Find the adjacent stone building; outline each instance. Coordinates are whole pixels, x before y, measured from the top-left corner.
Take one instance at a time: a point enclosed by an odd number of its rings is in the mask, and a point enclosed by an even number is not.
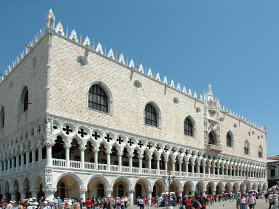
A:
[[[64,29],[61,23],[55,24],[54,14],[49,10],[46,26],[26,48],[26,49],[1,77],[0,88],[0,149],[0,193],[5,198],[19,199],[33,196],[53,198],[54,195],[62,197],[122,196],[127,194],[133,201],[136,196],[156,196],[168,190],[166,176],[172,175],[171,190],[179,195],[231,192],[254,190],[262,191],[267,188],[266,167],[266,130],[252,122],[220,105],[218,98],[214,97],[210,83],[207,91],[199,96],[190,89],[163,78],[140,65],[136,66],[133,60],[129,60],[121,54],[114,53],[112,49],[107,51],[99,44],[91,43],[90,38],[78,36],[74,29],[71,33]]]
[[[279,183],[279,155],[275,156],[273,156],[268,158],[267,161],[267,174],[268,186],[269,188],[275,185],[278,185]]]

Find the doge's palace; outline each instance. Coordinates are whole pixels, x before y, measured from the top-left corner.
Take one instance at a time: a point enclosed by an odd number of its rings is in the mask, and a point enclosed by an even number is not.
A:
[[[46,24],[1,77],[0,85],[0,193],[3,198],[14,199],[43,196],[50,199],[55,196],[77,198],[112,196],[129,196],[132,201],[138,196],[157,196],[168,190],[166,177],[172,175],[171,191],[179,195],[246,192],[252,190],[262,191],[267,189],[266,166],[266,129],[258,125],[220,105],[219,99],[215,97],[210,82],[207,90],[200,95],[188,88],[146,68],[112,49],[107,50],[99,43],[92,42],[88,36],[84,37],[63,27],[61,22],[57,23],[51,8],[46,18]]]

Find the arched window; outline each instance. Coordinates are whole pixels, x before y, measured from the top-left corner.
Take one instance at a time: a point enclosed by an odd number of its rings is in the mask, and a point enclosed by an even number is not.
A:
[[[232,147],[233,145],[233,138],[231,133],[229,131],[226,136],[226,144],[228,147]]]
[[[250,146],[248,141],[246,140],[244,144],[244,154],[248,155],[250,151]]]
[[[263,155],[262,150],[262,146],[260,145],[258,149],[258,157],[261,158],[262,158]]]
[[[208,144],[216,145],[214,144],[216,144],[216,140],[215,137],[216,139],[215,134],[213,131],[211,131],[208,136]]]
[[[108,98],[106,93],[100,85],[92,85],[89,90],[88,107],[93,109],[107,113],[108,113],[109,110],[108,105]]]
[[[157,128],[158,124],[158,119],[156,110],[153,106],[153,105],[149,103],[149,104],[146,105],[145,110],[145,124],[150,124],[148,125],[156,126]]]
[[[2,107],[0,113],[0,128],[3,128],[4,127],[5,117],[4,107]]]
[[[188,136],[193,136],[193,126],[192,122],[189,117],[187,117],[184,122],[184,134]]]
[[[22,113],[28,110],[29,101],[28,90],[26,86],[23,90],[20,102],[20,112]]]

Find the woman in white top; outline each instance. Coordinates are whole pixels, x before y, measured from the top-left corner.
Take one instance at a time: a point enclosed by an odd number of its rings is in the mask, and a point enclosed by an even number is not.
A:
[[[246,209],[247,199],[244,194],[243,196],[242,194],[240,205],[241,209]]]
[[[254,208],[256,204],[256,199],[253,195],[252,197],[252,194],[250,194],[248,200],[248,205],[250,209],[254,209]]]

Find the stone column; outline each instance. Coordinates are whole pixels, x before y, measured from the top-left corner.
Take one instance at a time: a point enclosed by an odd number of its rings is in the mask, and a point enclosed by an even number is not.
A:
[[[139,173],[142,173],[142,162],[143,156],[141,155],[139,155]]]
[[[66,167],[70,167],[70,147],[65,145],[64,147],[65,149],[65,153],[66,163]]]
[[[186,172],[185,170],[186,174],[186,178],[188,175],[188,158],[185,158],[185,168]]]
[[[160,158],[158,158],[157,161],[157,174],[161,173],[160,172]]]
[[[8,161],[8,171],[10,168],[10,163],[11,163],[9,158]]]
[[[147,198],[150,198],[148,197],[152,198],[152,191],[147,191]]]
[[[33,197],[37,198],[37,194],[39,191],[39,189],[30,189],[30,191],[32,194],[32,199]]]
[[[51,145],[47,145],[47,166],[52,166],[52,146]]]
[[[195,161],[193,160],[191,160],[192,170],[192,175],[194,175],[194,169]]]
[[[84,169],[84,155],[85,147],[80,147],[80,153],[81,165],[81,169]],[[84,198],[84,200],[85,200],[85,199]]]
[[[11,199],[13,202],[16,198],[16,193],[14,191],[10,191],[11,197]]]
[[[54,194],[56,191],[56,189],[54,188],[43,188],[43,190],[45,194],[45,199],[48,198],[49,198],[50,201],[53,201],[54,199]],[[23,199],[25,199],[24,197]]]
[[[129,171],[131,174],[132,170],[132,163],[133,157],[132,159],[133,155],[134,154],[130,154],[128,155],[129,159]]]
[[[105,192],[105,197],[110,198],[108,197],[112,197],[112,192],[114,192],[110,189],[106,189]]]
[[[217,174],[219,178],[220,172],[220,165],[217,165]]]
[[[213,165],[213,175],[215,178],[215,163],[213,163],[212,167]]]
[[[130,190],[129,193],[130,206],[133,206],[134,204],[134,191]]]
[[[98,155],[99,149],[95,149],[97,150],[94,150],[94,155],[95,165],[95,169],[98,170]]]
[[[206,168],[206,163],[204,162],[202,163],[203,171],[203,177],[205,177],[205,176],[206,170],[205,172]]]
[[[21,171],[23,171],[24,163],[24,155],[25,154],[21,153]]]
[[[197,173],[200,174],[200,162],[197,162],[197,166],[196,164],[197,168]]]
[[[20,168],[19,167],[19,155],[17,153],[16,158],[16,171],[18,172]],[[1,171],[2,171],[1,167],[0,170]],[[2,166],[2,163],[1,164]]]
[[[111,162],[110,155],[111,157],[111,152],[107,152],[107,171],[110,171],[110,160]],[[107,197],[108,197],[108,196],[107,195]]]
[[[181,176],[182,170],[182,160],[180,158],[178,162],[179,164],[179,172]]]
[[[121,154],[119,150],[118,155],[118,160],[119,172],[122,172],[122,152]]]
[[[169,158],[165,159],[164,163],[165,161],[165,170],[167,173],[168,169],[168,159]]]
[[[86,195],[87,189],[80,189],[80,198],[83,198],[83,200],[86,200]]]
[[[172,162],[172,172],[174,175],[175,170],[176,160],[177,159],[173,156],[171,160]]]
[[[42,161],[42,146],[39,146],[38,149],[38,161]]]
[[[151,162],[152,156],[149,155],[148,158],[148,163],[149,175],[151,172]]]
[[[35,160],[36,162],[35,158],[36,158],[35,154],[36,156],[35,149],[34,147],[32,150],[32,166],[34,169],[35,165]]]

